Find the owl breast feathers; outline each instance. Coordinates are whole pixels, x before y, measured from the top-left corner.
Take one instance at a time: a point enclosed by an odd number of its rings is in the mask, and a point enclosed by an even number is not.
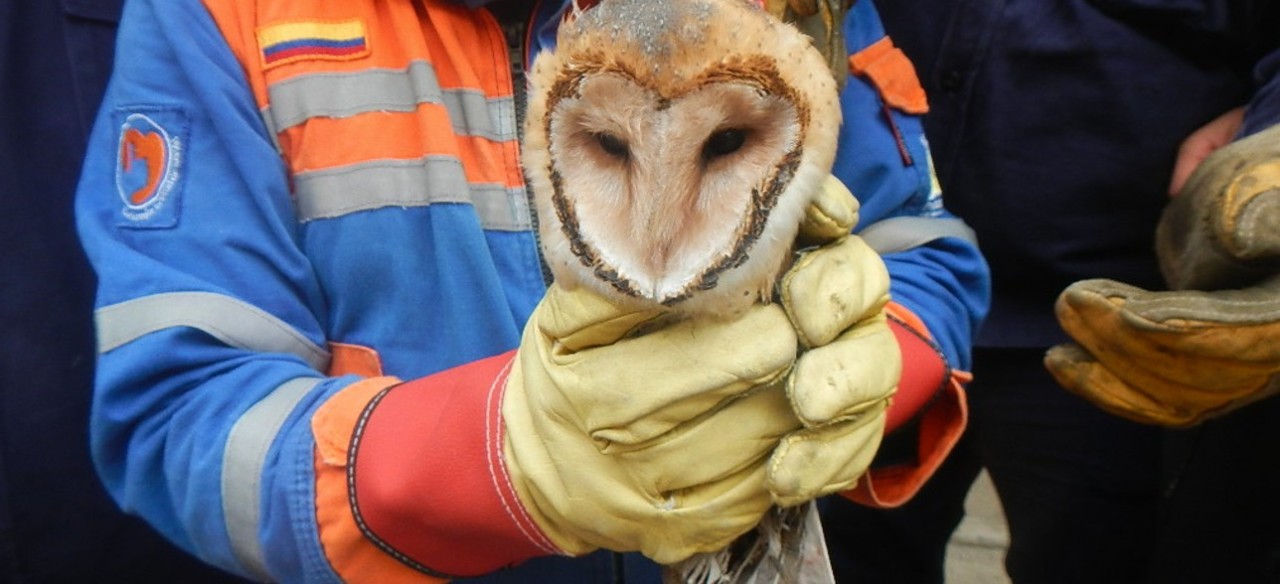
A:
[[[668,305],[687,312],[726,314],[769,298],[775,278],[787,257],[807,203],[831,169],[840,119],[836,85],[824,58],[803,34],[742,0],[605,0],[562,24],[555,51],[541,54],[533,65],[522,155],[538,212],[543,250],[555,278],[564,286],[589,286],[624,302]]]

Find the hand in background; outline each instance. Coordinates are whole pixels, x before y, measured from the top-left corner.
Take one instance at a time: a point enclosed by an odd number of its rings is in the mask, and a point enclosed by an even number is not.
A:
[[[1187,179],[1165,211],[1157,230],[1157,248],[1163,274],[1172,291],[1152,292],[1109,280],[1087,280],[1069,286],[1060,297],[1056,308],[1061,325],[1077,342],[1052,348],[1046,356],[1046,365],[1063,386],[1112,413],[1141,422],[1173,427],[1190,426],[1280,392],[1280,127],[1273,128],[1212,151]],[[1200,155],[1239,118],[1234,109],[1188,139],[1179,160]]]
[[[1181,144],[1175,163],[1169,188],[1169,196],[1176,196],[1182,189],[1191,175],[1212,153],[1234,141],[1243,124],[1244,106],[1228,111],[1191,134]]]

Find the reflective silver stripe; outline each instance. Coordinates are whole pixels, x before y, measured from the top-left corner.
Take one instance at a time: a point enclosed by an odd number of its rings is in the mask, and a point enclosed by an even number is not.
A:
[[[530,212],[523,188],[509,189],[502,185],[469,184],[460,162],[450,156],[433,156],[414,160],[377,160],[344,167],[301,173],[295,177],[299,220],[304,221],[341,216],[349,213],[392,206],[423,206],[435,203],[469,203],[474,206],[484,228],[507,231],[522,231],[531,229]]]
[[[960,219],[947,217],[925,217],[908,216],[884,219],[868,226],[858,233],[871,248],[881,254],[885,254],[913,249],[937,239],[952,237],[961,239],[976,244],[977,240],[975,232]]]
[[[255,306],[224,295],[204,292],[174,292],[143,297],[98,309],[95,314],[99,353],[106,353],[150,333],[176,327],[188,327],[200,330],[231,346],[258,352],[284,353],[296,355],[320,372],[326,370],[330,359],[328,351],[308,339],[283,321]]]
[[[224,450],[221,483],[224,519],[233,552],[238,562],[256,578],[265,582],[271,579],[265,563],[265,557],[258,535],[261,499],[261,475],[265,466],[268,452],[283,423],[298,404],[321,380],[317,378],[298,378],[284,383],[241,415],[232,428]]]
[[[371,69],[348,73],[325,73],[300,76],[271,85],[268,89],[270,106],[265,118],[275,132],[281,132],[312,117],[342,118],[370,112],[409,112],[426,103],[445,105],[455,133],[498,141],[516,140],[516,123],[513,97],[488,99],[480,90],[468,89],[442,90],[433,65],[423,61],[414,61],[405,70],[385,69]]]

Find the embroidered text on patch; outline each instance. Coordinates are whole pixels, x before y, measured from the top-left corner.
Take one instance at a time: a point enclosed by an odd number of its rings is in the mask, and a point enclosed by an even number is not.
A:
[[[929,194],[922,211],[925,215],[933,217],[942,216],[945,212],[943,200],[943,192],[932,159],[929,142],[925,136],[921,134],[920,141],[926,155],[925,160],[930,181]]]
[[[344,21],[303,21],[278,24],[258,29],[258,38],[262,53],[264,68],[302,60],[347,60],[359,58],[370,54],[363,21],[357,19]]]
[[[134,113],[126,118],[121,128],[116,176],[117,191],[124,203],[123,212],[126,218],[135,221],[144,221],[151,218],[165,203],[178,180],[182,156],[182,145],[178,137],[171,134],[160,124],[146,114]]]

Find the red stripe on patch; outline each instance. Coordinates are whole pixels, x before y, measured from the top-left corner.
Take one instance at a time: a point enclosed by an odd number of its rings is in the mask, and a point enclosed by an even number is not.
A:
[[[300,47],[274,53],[266,58],[266,63],[271,64],[290,59],[305,57],[331,58],[336,57],[346,57],[361,54],[367,50],[366,45],[362,44],[357,46],[336,48],[318,47]]]

